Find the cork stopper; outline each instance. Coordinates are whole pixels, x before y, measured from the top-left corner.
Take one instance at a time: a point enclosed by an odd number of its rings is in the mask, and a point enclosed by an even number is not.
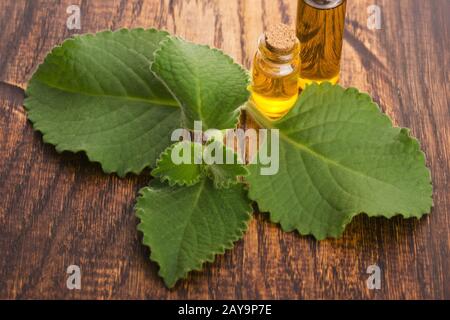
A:
[[[269,50],[280,53],[289,53],[294,47],[297,42],[298,41],[296,37],[295,30],[289,26],[280,22],[279,24],[271,25],[264,34],[265,38],[266,45]]]

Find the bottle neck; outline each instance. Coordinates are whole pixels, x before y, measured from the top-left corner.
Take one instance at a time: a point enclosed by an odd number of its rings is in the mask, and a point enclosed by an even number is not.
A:
[[[343,0],[303,0],[306,4],[317,9],[332,9],[337,7],[343,3],[345,1]]]
[[[299,56],[300,50],[300,45],[298,39],[290,50],[286,51],[280,51],[270,48],[267,44],[263,33],[258,40],[258,49],[263,58],[273,63],[282,64],[289,63]]]

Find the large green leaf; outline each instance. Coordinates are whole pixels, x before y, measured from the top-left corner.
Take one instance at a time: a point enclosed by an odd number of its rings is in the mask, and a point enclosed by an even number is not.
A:
[[[55,47],[35,73],[29,83],[25,103],[29,118],[34,124],[35,128],[43,133],[44,141],[55,145],[58,151],[85,151],[90,160],[100,162],[105,172],[115,172],[122,177],[128,172],[138,173],[146,166],[153,165],[160,152],[170,145],[170,133],[180,125],[180,110],[177,103],[163,85],[148,71],[154,52],[159,46],[160,41],[167,37],[167,33],[162,31],[137,29],[129,30],[123,29],[115,32],[106,31],[93,35],[82,35],[65,41],[61,46]]]
[[[200,270],[204,262],[212,262],[215,255],[224,253],[225,249],[232,248],[234,242],[241,238],[251,217],[251,207],[245,191],[242,184],[232,186],[226,189],[218,189],[213,186],[212,180],[205,178],[198,183],[189,187],[169,186],[154,179],[149,186],[140,190],[141,196],[137,201],[136,212],[141,221],[138,227],[143,233],[143,242],[151,248],[151,259],[159,264],[160,268],[159,273],[168,287],[174,286],[177,280],[186,276],[190,270]]]
[[[234,128],[239,121],[240,106],[247,101],[249,94],[247,89],[248,81],[248,74],[242,67],[234,63],[232,59],[217,49],[212,49],[207,46],[193,44],[175,37],[171,37],[161,44],[161,49],[155,52],[155,59],[152,65],[151,69],[181,104],[183,126],[189,129],[194,129],[194,121],[201,120],[203,125],[203,129],[223,129]]]
[[[270,212],[271,220],[280,224],[284,230],[289,231],[296,229],[302,234],[311,234],[320,239],[339,236],[353,216],[363,212],[370,216],[378,216],[391,217],[400,213],[405,217],[419,217],[430,211],[432,203],[432,190],[429,171],[425,165],[424,155],[420,148],[418,141],[410,137],[407,129],[393,127],[388,117],[380,112],[369,96],[354,89],[346,89],[328,84],[309,86],[304,90],[294,108],[283,118],[274,122],[268,120],[250,104],[248,110],[262,126],[279,130],[280,142],[279,171],[276,175],[266,176],[260,174],[261,164],[250,165],[249,188],[249,197],[257,202],[261,211]]]

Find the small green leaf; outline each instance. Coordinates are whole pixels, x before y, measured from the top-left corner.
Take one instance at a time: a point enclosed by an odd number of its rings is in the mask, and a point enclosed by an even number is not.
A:
[[[206,146],[206,162],[211,164],[207,165],[205,169],[207,174],[214,182],[215,188],[227,188],[231,185],[239,183],[239,177],[244,177],[248,175],[248,169],[243,164],[239,163],[238,156],[235,152],[218,141],[213,141]],[[221,158],[220,163],[214,162],[210,159],[213,157],[217,160]],[[220,155],[215,156],[218,151],[222,150]],[[212,149],[215,151],[210,152]]]
[[[151,250],[151,259],[159,264],[160,268],[159,274],[164,280],[168,287],[173,287],[178,280],[185,277],[190,270],[200,270],[204,262],[213,262],[215,254],[223,254],[225,250],[233,247],[233,243],[242,237],[251,218],[251,207],[242,183],[226,189],[216,189],[210,179],[203,179],[198,183],[189,187],[169,186],[153,180],[148,187],[142,189],[136,205],[136,213],[141,222],[137,228],[144,233],[143,241]]]
[[[167,181],[171,186],[176,185],[192,185],[198,182],[202,177],[206,175],[214,181],[214,185],[218,188],[226,188],[239,182],[238,178],[248,175],[248,170],[243,164],[239,163],[237,154],[218,141],[209,142],[206,146],[196,142],[183,141],[174,144],[164,151],[157,162],[156,168],[152,172],[153,176],[161,178],[161,181]],[[176,163],[173,162],[173,156],[176,156]]]
[[[145,167],[154,165],[158,156],[170,143],[170,133],[180,125],[180,108],[162,83],[152,75],[148,68],[161,41],[167,38],[168,34],[162,31],[137,29],[129,30],[123,29],[115,32],[106,31],[93,35],[82,35],[65,41],[61,46],[55,47],[35,73],[28,85],[25,106],[35,129],[42,132],[44,141],[55,145],[58,151],[85,151],[90,160],[99,162],[106,173],[115,172],[121,177],[129,172],[139,173]]]
[[[269,121],[250,104],[248,110],[257,121],[265,127],[279,129],[280,143],[279,173],[272,175],[260,175],[260,164],[250,165],[249,186],[249,197],[257,202],[261,211],[270,212],[271,221],[280,223],[285,231],[297,230],[302,234],[311,234],[320,239],[328,237],[338,237],[354,216],[363,212],[370,216],[383,216],[389,218],[400,213],[405,217],[420,217],[425,213],[429,212],[432,205],[432,189],[429,170],[425,167],[425,158],[417,140],[410,137],[407,129],[393,127],[388,117],[380,112],[378,107],[367,94],[363,94],[354,89],[345,89],[325,83],[321,85],[311,85],[304,90],[294,108],[284,117],[274,122]]]
[[[160,177],[162,181],[167,181],[170,186],[177,185],[192,185],[198,182],[203,174],[203,163],[201,150],[202,146],[201,144],[188,141],[182,141],[172,145],[163,152],[157,162],[155,169],[151,170],[154,177]],[[175,164],[172,160],[173,153],[176,153],[181,158],[185,158],[183,163],[179,163]],[[200,154],[195,150],[200,149]]]
[[[180,104],[182,109],[182,119],[183,127],[194,130],[194,121],[201,120],[204,129],[223,129],[234,128],[238,123],[241,106],[247,101],[249,94],[247,87],[249,81],[247,72],[240,66],[233,62],[231,58],[217,49],[212,49],[207,46],[193,44],[174,37],[170,37],[161,44],[161,49],[155,52],[155,58],[152,64],[151,69],[166,86]]]

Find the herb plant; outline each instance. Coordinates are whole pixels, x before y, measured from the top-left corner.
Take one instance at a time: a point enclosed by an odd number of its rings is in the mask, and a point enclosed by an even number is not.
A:
[[[85,152],[90,161],[99,162],[104,172],[124,177],[128,173],[139,174],[145,167],[151,167],[154,178],[140,193],[136,206],[136,213],[140,220],[138,228],[143,234],[143,243],[151,248],[151,259],[160,265],[159,273],[169,288],[192,270],[199,270],[204,262],[214,260],[215,255],[233,247],[233,243],[242,237],[252,216],[252,200],[257,203],[260,210],[270,214],[270,220],[281,225],[283,230],[312,235],[318,239],[340,236],[353,217],[361,213],[389,218],[395,215],[418,218],[430,211],[432,204],[431,178],[417,140],[411,137],[407,129],[394,127],[369,96],[353,88],[347,89],[329,84],[311,85],[304,90],[293,109],[284,117],[276,121],[267,120],[248,100],[248,73],[220,50],[187,42],[155,29],[123,29],[73,37],[54,48],[34,74],[28,85],[25,106],[35,129],[43,133],[43,141],[53,144],[57,151]],[[198,142],[171,142],[171,133],[178,128],[194,129],[194,121],[202,121],[203,129],[231,129],[236,127],[243,109],[264,128],[280,130],[280,154],[279,173],[269,176],[259,175],[260,164],[173,164],[170,153],[182,143],[193,149]],[[234,151],[222,146],[226,154]]]

